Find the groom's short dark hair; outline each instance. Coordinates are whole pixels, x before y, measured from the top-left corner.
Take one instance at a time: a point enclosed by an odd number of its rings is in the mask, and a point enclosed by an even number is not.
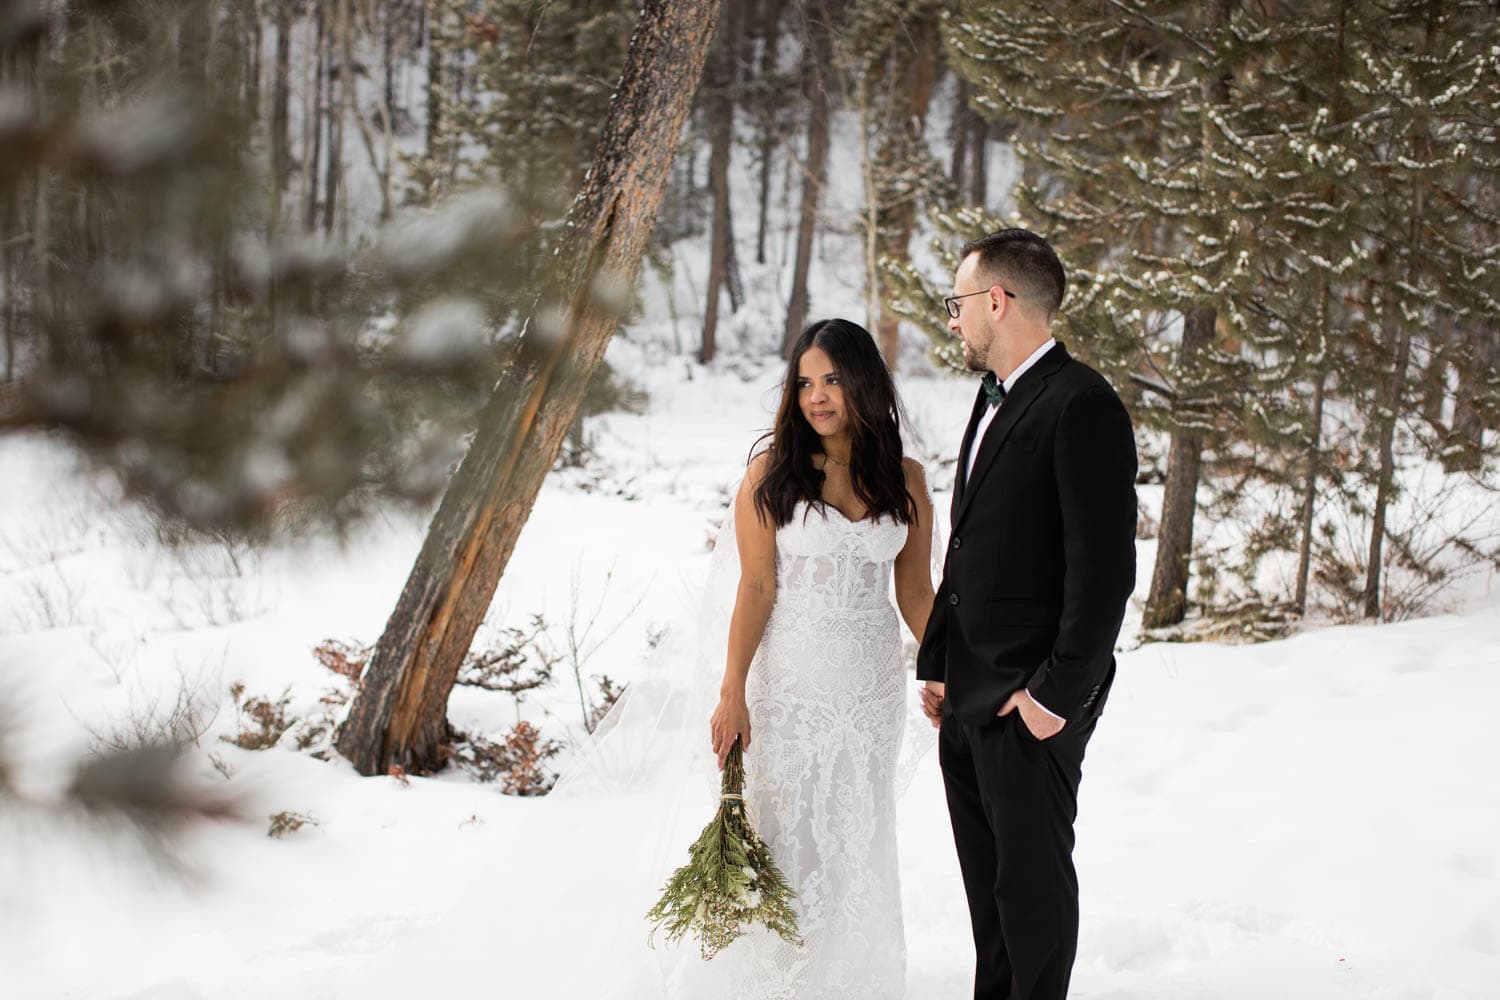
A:
[[[1041,307],[1050,321],[1060,306],[1066,290],[1065,271],[1056,253],[1044,238],[1028,230],[1013,228],[998,231],[964,244],[960,251],[960,262],[972,254],[979,253],[978,271],[1030,302]]]

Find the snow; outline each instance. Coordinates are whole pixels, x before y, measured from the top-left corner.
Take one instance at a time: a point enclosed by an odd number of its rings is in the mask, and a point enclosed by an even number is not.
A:
[[[287,702],[291,718],[314,718],[337,679],[314,661],[312,647],[327,638],[374,642],[421,547],[427,517],[382,511],[347,537],[286,540],[257,551],[222,544],[165,549],[151,520],[54,436],[0,435],[0,666],[0,734],[21,802],[0,800],[0,995],[7,1000],[237,1000],[269,996],[405,1000],[412,995],[575,997],[568,984],[593,973],[589,913],[643,914],[650,900],[568,895],[568,859],[519,852],[546,818],[568,817],[563,802],[509,798],[455,770],[424,778],[360,778],[343,759],[316,760],[291,744],[250,752],[224,741],[242,728],[228,688]],[[1115,687],[1084,766],[1076,856],[1082,889],[1082,930],[1072,996],[1089,1000],[1495,997],[1500,974],[1500,758],[1489,726],[1500,697],[1500,602],[1493,570],[1468,575],[1438,615],[1385,626],[1310,624],[1288,639],[1256,645],[1137,643],[1155,543],[1143,540]],[[647,412],[588,419],[589,458],[549,476],[492,603],[487,626],[523,626],[533,614],[610,634],[582,671],[629,681],[660,627],[681,627],[723,507],[776,403],[780,368],[759,359],[779,341],[793,250],[794,172],[777,170],[767,265],[752,263],[753,212],[738,212],[746,303],[734,317],[721,307],[720,360],[708,368],[692,361],[707,265],[702,239],[671,248],[672,276],[643,270],[643,312],[611,346],[607,360],[650,395]],[[208,727],[185,761],[191,781],[241,797],[247,822],[196,823],[170,843],[181,870],[159,867],[137,841],[87,817],[51,810],[92,741],[171,706],[184,695]],[[909,1000],[967,996],[973,952],[936,761],[930,755],[900,807]],[[917,454],[945,511],[971,384],[926,370],[914,337],[899,378]],[[412,277],[437,270],[466,241],[512,224],[508,208],[480,197],[397,224],[378,259]],[[523,715],[557,738],[577,740],[582,722],[570,675],[520,705],[497,693],[456,688],[448,712],[456,728],[494,738]],[[826,225],[814,248],[811,315],[865,318],[858,236]],[[472,303],[448,299],[412,321],[409,346],[422,356],[464,349],[476,324]],[[835,123],[825,218],[854,219],[860,197],[856,146],[843,119]],[[371,224],[380,204],[353,133],[345,139],[355,228]],[[326,264],[328,246],[310,238],[277,248],[278,267]],[[105,150],[122,162],[148,160],[160,138],[148,132]],[[746,156],[731,171],[736,203],[753,207],[758,189]],[[994,146],[989,190],[1008,190],[1015,159]],[[282,458],[267,451],[245,469],[254,483],[275,483]],[[1233,548],[1240,526],[1200,524],[1202,544]],[[271,817],[289,810],[310,822],[279,840],[266,836]],[[422,82],[420,65],[401,77],[411,106]],[[1160,486],[1141,487],[1146,513],[1159,515]],[[250,246],[246,268],[269,273],[270,257]],[[315,329],[294,334],[308,354],[321,348]],[[646,941],[644,919],[611,930]],[[932,132],[941,135],[948,100],[938,100]],[[921,233],[913,252],[930,265]]]
[[[341,547],[331,541],[276,545],[259,555],[208,548],[172,555],[158,549],[147,521],[47,436],[0,439],[4,542],[0,549],[3,690],[26,724],[13,746],[21,788],[34,801],[55,797],[91,731],[190,689],[219,712],[189,763],[196,779],[246,796],[250,822],[195,825],[176,845],[194,877],[182,883],[157,871],[125,837],[96,838],[85,821],[50,822],[33,807],[8,809],[0,953],[10,998],[404,997],[417,987],[482,995],[555,996],[590,943],[569,938],[576,901],[547,895],[559,860],[506,854],[549,801],[509,799],[457,772],[422,779],[360,778],[339,758],[324,763],[283,745],[252,753],[218,739],[238,731],[226,688],[239,680],[251,695],[290,694],[290,715],[310,714],[335,679],[312,661],[311,646],[328,636],[374,641],[422,541],[424,519],[383,513]],[[1121,653],[1118,682],[1086,761],[1077,833],[1083,924],[1073,995],[1086,998],[1487,997],[1500,977],[1500,789],[1489,721],[1500,690],[1500,622],[1491,575],[1457,613],[1384,626],[1315,627],[1266,645],[1147,645]],[[611,347],[610,362],[651,394],[648,413],[603,415],[587,424],[595,459],[549,478],[494,601],[491,622],[521,624],[533,611],[562,622],[575,604],[606,628],[624,622],[586,670],[629,679],[653,627],[680,621],[719,511],[776,399],[777,367],[740,358],[707,369],[638,334]],[[911,998],[964,995],[972,951],[935,760],[930,756],[902,805],[901,836]],[[943,375],[908,374],[900,387],[921,429],[940,488],[967,410],[967,386]],[[460,688],[449,713],[457,727],[496,734],[515,720],[510,701],[492,693]],[[522,706],[548,732],[577,731],[579,711],[569,678]],[[264,835],[271,815],[289,809],[314,821],[279,841]],[[1142,592],[1153,557],[1149,541],[1140,548]],[[545,927],[541,949],[510,949]],[[598,903],[636,913],[627,899]]]

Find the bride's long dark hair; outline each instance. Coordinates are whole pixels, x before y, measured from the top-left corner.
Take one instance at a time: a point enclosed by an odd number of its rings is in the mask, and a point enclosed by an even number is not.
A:
[[[916,503],[907,490],[900,433],[900,407],[894,382],[868,330],[843,318],[814,322],[804,330],[792,347],[784,379],[783,392],[773,428],[756,442],[753,454],[769,439],[767,470],[753,497],[758,513],[779,528],[790,522],[797,502],[806,501],[827,515],[821,495],[825,474],[813,465],[813,456],[822,452],[821,437],[806,420],[798,403],[799,366],[803,354],[814,346],[827,353],[839,375],[851,438],[849,467],[855,495],[866,508],[866,517],[887,516],[904,525],[916,521]]]

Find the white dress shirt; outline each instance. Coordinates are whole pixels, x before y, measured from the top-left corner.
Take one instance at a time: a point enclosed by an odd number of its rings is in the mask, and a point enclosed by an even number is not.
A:
[[[965,483],[972,474],[974,463],[985,433],[999,410],[1000,406],[986,406],[985,411],[981,416],[970,448],[965,471]],[[1049,337],[1004,380],[1002,384],[1007,394],[1023,374],[1037,363],[1058,341]]]
[[[965,471],[965,482],[971,477],[977,454],[984,436],[1001,406],[987,406],[981,416],[971,443]],[[1019,378],[1039,361],[1057,342],[1054,338],[1048,338],[1005,379],[1002,384],[1008,395]],[[1067,722],[1064,718],[1048,709],[1033,697],[1033,702],[1045,713],[1060,722]]]

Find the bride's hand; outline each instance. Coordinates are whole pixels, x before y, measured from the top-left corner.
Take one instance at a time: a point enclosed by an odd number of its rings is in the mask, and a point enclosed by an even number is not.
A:
[[[712,748],[718,758],[719,768],[723,768],[736,736],[741,737],[743,749],[748,750],[751,742],[751,730],[748,709],[744,696],[722,695],[719,703],[710,720]]]

